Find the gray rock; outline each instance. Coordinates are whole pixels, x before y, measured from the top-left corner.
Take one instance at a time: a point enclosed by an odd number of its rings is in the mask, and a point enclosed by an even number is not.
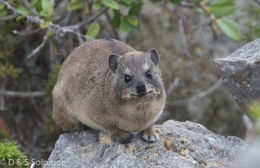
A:
[[[241,157],[238,159],[233,167],[238,168],[259,168],[260,162],[260,137],[257,138],[250,142],[247,142],[250,144],[250,148],[247,151],[240,154]]]
[[[254,41],[247,44],[236,51],[231,55],[227,57],[223,58],[218,58],[213,61],[220,67],[221,71],[223,77],[225,82],[229,88],[233,96],[236,101],[241,107],[245,108],[248,103],[253,100],[260,98],[260,39]]]
[[[55,146],[55,147],[48,160],[47,164],[42,167],[47,168],[54,168],[62,167],[67,168],[96,167],[100,168],[121,167],[146,167],[163,168],[167,167],[182,168],[204,168],[208,167],[212,168],[223,167],[228,167],[231,162],[237,157],[237,153],[243,151],[247,148],[247,144],[242,140],[236,137],[226,136],[228,137],[221,136],[208,130],[202,125],[190,122],[179,122],[170,120],[160,125],[156,125],[156,131],[158,134],[158,141],[152,144],[149,144],[140,139],[140,135],[137,133],[129,144],[121,144],[111,141],[109,137],[91,129],[85,131],[61,134]]]

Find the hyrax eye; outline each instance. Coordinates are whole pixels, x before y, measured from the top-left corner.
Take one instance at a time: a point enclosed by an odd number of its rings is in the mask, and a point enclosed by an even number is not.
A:
[[[132,78],[130,77],[132,76],[126,75],[124,77],[125,83],[126,83],[130,82]]]
[[[152,78],[152,75],[150,70],[149,69],[146,73],[146,77],[148,78]]]

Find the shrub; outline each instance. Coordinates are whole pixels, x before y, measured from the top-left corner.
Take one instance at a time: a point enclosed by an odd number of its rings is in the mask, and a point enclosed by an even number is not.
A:
[[[2,141],[0,141],[0,167],[3,168],[8,168],[12,167],[19,168],[25,168],[29,167],[29,161],[27,157],[19,148],[16,143],[17,142],[12,141],[8,142]]]

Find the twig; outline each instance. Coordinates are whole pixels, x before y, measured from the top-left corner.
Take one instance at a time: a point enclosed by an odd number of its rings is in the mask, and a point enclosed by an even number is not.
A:
[[[119,35],[113,25],[112,20],[110,16],[106,10],[105,15],[110,24],[115,38],[118,39],[119,39]]]
[[[245,139],[248,139],[250,136],[250,134],[253,128],[253,124],[249,117],[245,114],[242,115],[242,120],[246,128],[246,134]]]
[[[17,14],[13,14],[13,15],[6,16],[1,18],[0,21],[0,22],[4,21],[11,20],[18,16]]]
[[[104,7],[100,9],[99,12],[94,15],[88,19],[86,23],[88,24],[89,23],[93,22],[95,20],[109,9],[108,7]]]
[[[40,97],[44,95],[44,91],[38,91],[30,92],[26,92],[14,91],[6,90],[2,91],[1,89],[0,94],[0,95],[12,97],[24,97],[22,98],[31,97]]]
[[[169,102],[168,100],[167,105],[175,106],[178,105],[184,105],[188,103],[188,102],[192,102],[198,99],[200,99],[207,96],[216,90],[223,82],[222,78],[221,80],[220,78],[216,83],[207,89],[206,90],[194,95],[191,97],[187,99],[180,100],[173,102]]]
[[[80,44],[84,43],[84,41],[81,36],[77,35],[77,36],[79,43]]]
[[[37,29],[29,31],[23,31],[19,32],[16,30],[11,31],[13,32],[13,34],[21,36],[27,36],[32,35],[41,31],[42,30],[44,29],[41,28],[37,28]]]
[[[259,6],[260,4],[260,0],[255,0],[255,1]]]
[[[179,80],[180,81],[179,77],[176,77],[174,80],[169,86],[167,90],[167,95],[171,94],[171,93],[175,87],[176,88],[179,84]]]
[[[194,8],[195,6],[195,4],[193,3],[183,1],[183,2],[180,3],[179,6],[189,8]]]
[[[7,79],[5,78],[4,77],[3,82],[0,89],[0,106],[0,110],[4,110],[5,108],[5,103],[4,96],[5,95],[1,94],[1,92],[5,90]]]
[[[188,50],[186,39],[186,37],[184,33],[183,22],[184,21],[180,18],[179,17],[178,22],[179,27],[181,38],[181,39],[183,47],[184,53],[187,57],[191,57],[191,55],[189,51]]]
[[[70,25],[62,28],[73,30],[77,30],[82,26],[86,24],[90,23],[94,21],[105,12],[108,10],[108,7],[104,7],[102,8],[94,15],[87,19],[87,21],[83,21],[74,25]]]
[[[42,24],[47,24],[48,26],[49,31],[54,32],[52,33],[58,34],[62,36],[65,34],[63,33],[71,33],[80,36],[84,38],[86,38],[88,37],[78,32],[74,32],[74,30],[70,29],[69,26],[65,27],[59,26],[61,25],[46,22],[43,20],[38,17],[40,16],[30,16],[26,14],[15,9],[9,2],[4,0],[0,0],[0,2],[4,3],[8,8],[16,14],[22,15],[22,16],[26,17],[28,21],[33,22],[39,25]]]
[[[192,56],[189,51],[188,48],[187,42],[186,41],[186,37],[184,31],[183,25],[183,21],[177,12],[177,16],[179,17],[178,22],[181,38],[182,43],[183,47],[183,51],[184,53],[190,60],[187,65],[190,69],[192,76],[193,81],[195,81],[196,83],[197,79],[196,75],[195,71],[196,72],[194,68],[193,63],[191,58]]]
[[[46,34],[43,38],[43,40],[40,45],[33,50],[27,57],[30,58],[39,52],[45,45],[48,40],[48,36]]]
[[[34,97],[29,97],[34,108],[36,112],[41,120],[42,122],[44,120],[43,117],[41,109],[40,109],[35,100]],[[29,92],[30,94],[31,90],[31,86],[28,75],[26,75],[26,80],[27,88],[27,92]]]

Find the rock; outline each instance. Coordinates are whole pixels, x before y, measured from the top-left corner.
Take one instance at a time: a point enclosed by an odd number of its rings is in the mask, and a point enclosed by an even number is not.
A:
[[[228,57],[220,58],[215,59],[214,61],[220,68],[223,77],[225,82],[229,88],[234,98],[239,105],[244,109],[248,103],[253,100],[260,98],[260,39],[254,41],[247,44],[236,51]]]
[[[242,140],[236,137],[229,136],[225,137],[214,133],[208,130],[202,125],[190,122],[180,122],[169,120],[160,125],[156,125],[156,131],[158,134],[158,138],[157,142],[150,144],[145,142],[141,139],[139,134],[136,134],[129,144],[121,144],[111,141],[109,137],[100,132],[89,129],[84,131],[78,132],[67,133],[60,135],[46,165],[42,166],[45,168],[60,167],[68,168],[95,167],[101,168],[120,167],[150,167],[163,168],[167,167],[182,168],[200,168],[209,167],[213,168],[222,167],[226,167],[235,159],[238,152],[242,152],[247,148],[247,144]]]
[[[247,143],[250,143],[250,148],[245,152],[240,154],[241,157],[236,161],[234,166],[232,167],[239,168],[259,168],[260,162],[260,137],[257,138],[252,141]]]

